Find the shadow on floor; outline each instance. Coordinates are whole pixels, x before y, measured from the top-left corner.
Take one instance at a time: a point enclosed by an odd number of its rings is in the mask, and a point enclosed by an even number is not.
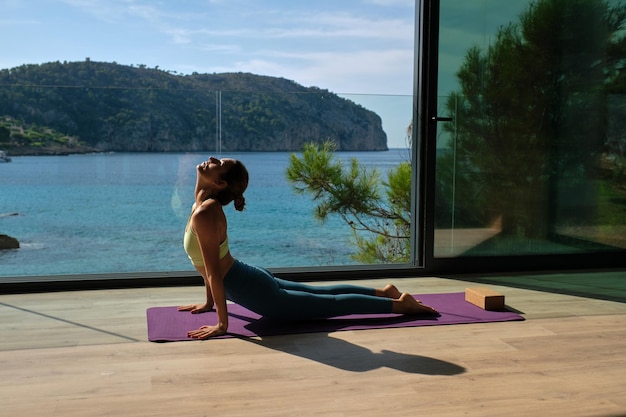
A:
[[[261,338],[247,338],[243,337],[240,339],[271,349],[297,356],[340,369],[352,372],[367,372],[382,368],[394,369],[402,372],[426,375],[450,376],[462,374],[466,371],[462,366],[435,358],[418,355],[402,353],[386,350],[379,352],[373,352],[366,348],[323,333],[302,334],[297,337],[289,336],[276,336]]]

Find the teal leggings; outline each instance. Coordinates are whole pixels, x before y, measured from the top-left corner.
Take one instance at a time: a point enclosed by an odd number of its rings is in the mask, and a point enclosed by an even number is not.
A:
[[[236,260],[224,279],[225,292],[228,299],[262,316],[274,319],[287,320],[295,320],[318,319],[353,314],[380,314],[392,312],[392,299],[377,297],[373,288],[350,285],[315,286],[279,279],[263,268],[248,265]]]

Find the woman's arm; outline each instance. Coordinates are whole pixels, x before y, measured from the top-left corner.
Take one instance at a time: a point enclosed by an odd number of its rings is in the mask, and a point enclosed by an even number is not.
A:
[[[204,326],[188,333],[190,337],[203,339],[224,334],[228,328],[228,317],[227,306],[222,274],[220,269],[219,248],[221,242],[226,234],[226,220],[220,204],[216,201],[210,200],[202,205],[192,216],[192,225],[196,233],[203,258],[205,271],[204,276],[207,295],[207,302],[213,301],[218,317],[218,324]]]
[[[188,311],[194,314],[204,313],[212,310],[214,306],[214,302],[211,290],[210,284],[207,277],[205,277],[205,267],[195,267],[202,275],[205,287],[206,295],[206,302],[203,304],[195,304],[183,305],[178,307],[178,311]]]

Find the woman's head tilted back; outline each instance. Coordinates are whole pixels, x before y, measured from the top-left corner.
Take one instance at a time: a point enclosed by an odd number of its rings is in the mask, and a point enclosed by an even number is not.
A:
[[[227,183],[226,187],[218,192],[216,198],[222,205],[226,205],[233,201],[236,210],[241,211],[245,209],[245,200],[244,193],[248,186],[249,176],[247,169],[241,161],[237,160],[230,160],[234,163],[225,164],[225,172],[221,174],[221,179]]]
[[[247,169],[240,161],[229,158],[219,159],[212,157],[197,166],[197,171],[196,198],[201,201],[211,197],[221,203],[220,204],[224,206],[234,201],[235,209],[240,211],[244,209],[245,201],[243,194],[247,188],[249,177]]]

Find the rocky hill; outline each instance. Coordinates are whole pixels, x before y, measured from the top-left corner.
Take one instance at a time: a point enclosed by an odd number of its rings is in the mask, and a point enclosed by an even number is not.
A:
[[[53,149],[58,153],[68,149],[79,152],[90,151],[162,152],[215,150],[216,138],[221,138],[221,151],[300,151],[305,143],[319,143],[330,140],[336,142],[338,150],[366,151],[387,149],[386,137],[378,115],[329,91],[313,87],[305,87],[287,79],[239,73],[181,75],[161,70],[86,60],[82,62],[35,64],[0,70],[0,118],[6,125],[0,137],[0,147],[13,155],[34,153],[38,150]],[[33,136],[27,132],[39,132]]]

